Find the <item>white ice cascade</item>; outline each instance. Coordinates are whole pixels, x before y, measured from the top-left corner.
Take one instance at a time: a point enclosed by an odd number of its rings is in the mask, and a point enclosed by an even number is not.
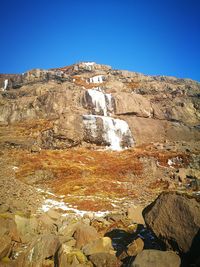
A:
[[[8,79],[5,79],[4,81],[4,85],[3,90],[6,90],[8,86]]]
[[[123,120],[110,117],[114,110],[114,100],[111,94],[105,94],[102,90],[98,88],[99,89],[93,88],[95,89],[90,89],[86,91],[85,97],[86,107],[91,110],[92,114],[88,115],[83,115],[83,121],[85,129],[85,140],[92,143],[101,144],[105,145],[112,150],[121,150],[127,147],[131,147],[134,143],[128,124]]]
[[[89,89],[86,94],[88,94],[91,99],[92,104],[91,102],[93,109],[94,107],[95,113],[96,114],[101,114],[105,116],[108,116],[108,111],[112,112],[113,111],[112,102],[112,98],[111,94],[104,94],[99,88],[98,90],[94,89]],[[86,96],[87,98],[87,95]]]

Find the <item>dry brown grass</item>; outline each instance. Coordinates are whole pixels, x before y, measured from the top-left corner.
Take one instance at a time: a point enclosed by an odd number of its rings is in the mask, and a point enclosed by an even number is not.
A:
[[[177,152],[163,151],[158,151],[149,146],[145,146],[121,152],[97,151],[82,148],[65,150],[43,150],[38,153],[33,153],[23,150],[16,150],[12,151],[12,157],[18,161],[19,169],[16,174],[17,178],[23,181],[28,176],[38,170],[46,170],[50,171],[54,174],[54,178],[44,182],[44,185],[56,194],[65,195],[65,201],[74,205],[81,209],[90,210],[98,210],[113,209],[110,199],[119,199],[123,198],[132,199],[136,198],[148,190],[151,191],[156,188],[167,189],[169,185],[165,182],[161,182],[153,181],[144,175],[144,167],[140,158],[155,158],[161,166],[168,167],[167,160],[179,156],[182,160],[181,167],[186,165],[189,160],[189,155]]]

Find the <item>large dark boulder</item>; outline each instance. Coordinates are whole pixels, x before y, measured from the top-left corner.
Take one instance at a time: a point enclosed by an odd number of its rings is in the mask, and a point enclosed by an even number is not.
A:
[[[195,262],[197,254],[196,249],[200,250],[200,247],[198,248],[200,242],[198,242],[199,238],[200,220],[200,203],[197,198],[190,196],[186,194],[182,194],[175,192],[163,192],[153,203],[146,207],[143,211],[143,215],[147,226],[151,228],[154,233],[165,242],[168,247],[178,251],[182,253],[186,253],[192,257],[190,261]]]

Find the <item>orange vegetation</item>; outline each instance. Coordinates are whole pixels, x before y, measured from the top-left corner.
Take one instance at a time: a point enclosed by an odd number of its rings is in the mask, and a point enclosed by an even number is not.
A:
[[[101,210],[112,209],[112,200],[121,199],[125,197],[127,199],[133,199],[144,193],[146,189],[149,190],[160,186],[157,182],[153,181],[144,175],[144,167],[141,158],[155,158],[158,162],[160,166],[169,167],[167,164],[168,160],[177,157],[181,159],[179,165],[184,167],[188,162],[188,155],[175,152],[164,151],[162,152],[150,147],[140,147],[133,149],[121,152],[99,151],[89,150],[84,148],[64,150],[43,150],[38,153],[31,153],[25,150],[21,151],[15,150],[12,155],[19,164],[19,169],[16,174],[17,178],[21,180],[38,170],[47,170],[52,172],[55,177],[44,181],[43,185],[47,186],[50,190],[57,194],[65,196],[65,201],[74,205],[80,209],[91,210]],[[160,187],[167,188],[167,184],[163,183]]]

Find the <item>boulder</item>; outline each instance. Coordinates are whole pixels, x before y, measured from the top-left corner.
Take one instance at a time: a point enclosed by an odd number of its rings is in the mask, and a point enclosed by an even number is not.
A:
[[[171,251],[167,251],[151,250],[144,250],[136,256],[136,258],[132,264],[131,267],[180,267],[181,263],[181,261],[178,255],[175,253]]]
[[[138,238],[132,242],[128,247],[127,252],[128,256],[135,256],[141,252],[143,250],[144,246],[144,241],[140,238]]]
[[[193,240],[197,234],[199,230],[200,226],[200,204],[195,197],[192,197],[185,194],[181,194],[176,192],[164,192],[151,204],[144,209],[143,214],[147,226],[151,228],[153,232],[167,244],[167,246],[185,253],[189,251],[191,247]]]
[[[72,248],[69,246],[65,244],[62,244],[61,248],[59,249],[58,256],[59,267],[75,267],[77,266],[88,267],[92,266],[92,264],[88,262],[87,258],[86,257],[83,253],[83,252],[78,249],[74,248]]]
[[[115,252],[113,248],[111,239],[108,237],[105,237],[98,239],[91,242],[83,247],[82,249],[85,255],[91,255],[97,253],[104,253],[115,254]]]
[[[128,215],[127,213],[128,220],[129,219],[133,222],[139,224],[144,224],[144,219],[142,215],[142,210],[144,209],[140,206],[131,205],[128,209],[127,211]]]
[[[0,259],[1,259],[7,255],[10,250],[11,246],[11,238],[9,236],[5,235],[1,237],[0,240],[1,240],[0,245]]]
[[[108,253],[96,253],[89,256],[90,261],[92,262],[95,267],[117,267],[121,266],[121,262],[119,261],[115,255],[112,255]]]
[[[27,218],[22,216],[16,215],[15,216],[15,222],[17,226],[17,230],[19,235],[22,242],[25,243],[32,241],[34,236],[36,236],[37,232],[38,222],[36,218]]]
[[[76,241],[76,247],[80,249],[81,248],[87,244],[99,238],[99,234],[97,232],[95,228],[89,225],[83,224],[79,224],[75,231],[74,236],[74,237]]]
[[[153,115],[153,110],[151,106],[150,101],[141,95],[133,93],[129,94],[131,93],[120,92],[120,94],[113,95],[115,96],[116,110],[116,114],[119,115],[135,115],[141,117],[152,117]]]
[[[54,259],[56,253],[60,245],[59,240],[57,236],[50,234],[46,234],[48,235],[42,235],[37,237],[30,245],[27,249],[25,253],[19,257],[19,262],[21,262],[21,266],[26,267],[31,267],[33,266],[42,267],[47,265],[43,265],[47,259]],[[52,266],[54,265],[49,265]]]

